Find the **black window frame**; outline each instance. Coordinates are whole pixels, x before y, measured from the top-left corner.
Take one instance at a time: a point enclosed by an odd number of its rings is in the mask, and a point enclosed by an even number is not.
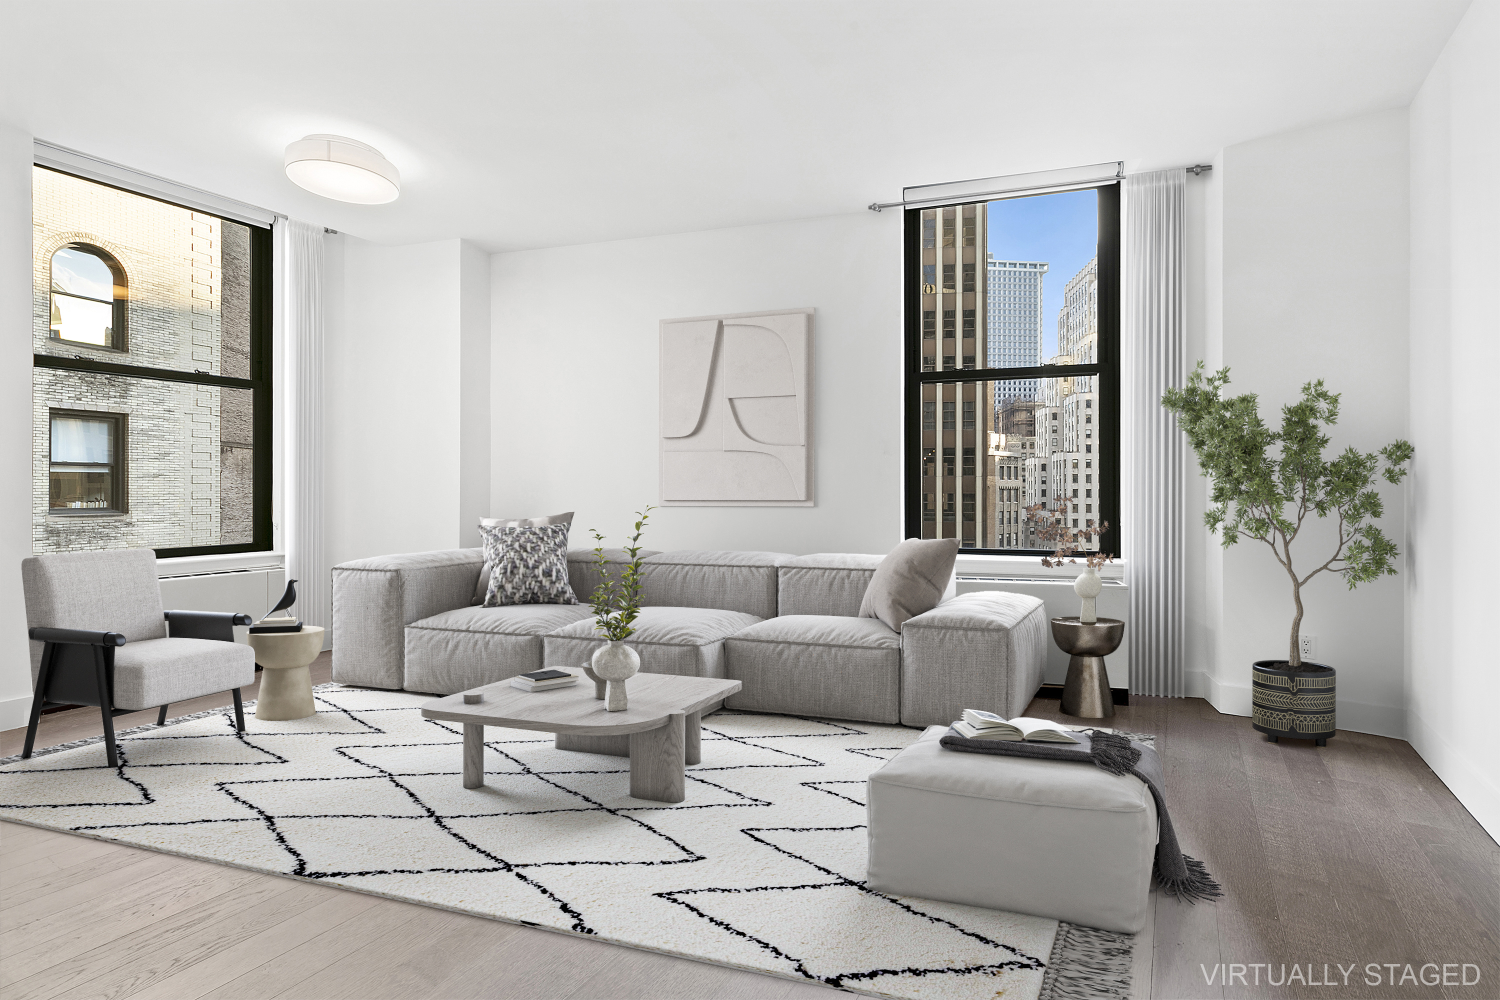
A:
[[[215,375],[202,371],[165,369],[105,361],[79,354],[68,357],[34,352],[34,368],[102,374],[114,376],[248,390],[252,393],[252,539],[249,543],[154,548],[158,558],[270,551],[274,548],[272,521],[272,393],[273,241],[271,228],[242,218],[216,216],[247,228],[249,235],[250,264],[249,315],[249,378]],[[192,212],[218,215],[203,208],[184,205],[137,190],[37,163],[33,166]],[[128,486],[122,481],[124,511],[91,510],[87,513],[117,515],[129,510]],[[129,451],[122,433],[117,446],[125,450],[121,458],[122,479]],[[53,343],[70,344],[76,343],[51,337]],[[128,423],[121,423],[122,432],[128,430]],[[80,345],[100,350],[99,345]]]
[[[128,513],[128,449],[127,445],[129,421],[127,414],[60,407],[47,407],[49,497],[48,516],[77,517],[120,516]],[[97,463],[58,462],[52,452],[52,424],[57,417],[76,418],[91,420],[106,420],[113,424],[111,436],[111,461],[105,465],[111,476],[110,506],[102,508],[71,508],[51,506],[51,473],[56,464],[85,465]]]
[[[922,288],[922,212],[936,210],[940,213],[973,204],[979,212],[993,199],[924,205],[904,210],[903,256],[903,300],[905,339],[904,373],[906,441],[905,445],[904,536],[921,539],[923,526],[922,451],[923,447],[922,386],[926,384],[992,383],[1084,375],[1095,376],[1100,423],[1111,432],[1094,439],[1100,461],[1096,520],[1106,521],[1110,527],[1099,537],[1100,551],[1122,559],[1120,513],[1120,296],[1121,292],[1120,187],[1116,183],[1086,187],[1096,192],[1098,209],[1097,284],[1098,359],[1096,363],[1025,367],[924,371],[922,361],[922,293],[936,290]],[[962,554],[1038,556],[1040,548],[964,548]],[[1050,192],[1018,197],[1046,197]],[[988,428],[988,421],[982,421],[981,433]]]

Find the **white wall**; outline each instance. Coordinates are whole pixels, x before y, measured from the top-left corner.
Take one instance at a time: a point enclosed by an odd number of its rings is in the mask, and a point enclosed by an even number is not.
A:
[[[460,248],[460,462],[459,545],[474,548],[481,544],[477,520],[488,515],[491,473],[490,359],[492,334],[490,320],[491,283],[489,255],[465,241]]]
[[[843,216],[619,242],[504,254],[493,256],[493,460],[492,515],[522,517],[576,510],[571,545],[592,545],[587,529],[596,527],[618,545],[638,509],[658,502],[658,323],[664,318],[814,306],[813,426],[816,470],[814,507],[671,507],[654,512],[643,544],[655,549],[708,548],[753,550],[886,552],[903,537],[900,520],[901,378],[901,214],[863,212]]]
[[[34,142],[29,134],[0,124],[0,730],[26,725],[31,699],[30,663],[20,569],[21,560],[31,554],[31,269],[31,182]]]
[[[1407,301],[1408,227],[1407,113],[1396,109],[1240,144],[1223,151],[1208,198],[1208,267],[1218,272],[1206,277],[1205,306],[1210,312],[1203,340],[1204,355],[1231,368],[1231,393],[1258,393],[1262,418],[1279,427],[1281,406],[1296,401],[1303,383],[1320,377],[1343,398],[1339,423],[1331,431],[1330,454],[1350,446],[1369,452],[1407,434]],[[1190,616],[1193,654],[1203,656],[1207,697],[1222,712],[1249,716],[1251,662],[1286,657],[1293,608],[1289,578],[1262,543],[1245,541],[1221,553],[1199,521],[1187,527],[1199,536],[1189,589],[1205,595]],[[1339,578],[1324,573],[1304,588],[1303,634],[1317,636],[1317,660],[1339,669],[1339,728],[1403,737],[1402,579],[1389,576],[1350,593]],[[1304,573],[1333,555],[1333,522],[1311,522],[1294,548],[1295,565]],[[1405,505],[1401,488],[1382,485],[1385,515],[1379,522],[1387,535],[1400,541],[1405,536]],[[1205,484],[1198,478],[1189,507],[1203,510]]]
[[[1492,836],[1500,837],[1500,771],[1489,735],[1494,729],[1492,708],[1500,697],[1500,655],[1493,640],[1492,533],[1486,528],[1491,500],[1500,494],[1493,407],[1500,370],[1500,329],[1495,308],[1500,292],[1500,205],[1492,172],[1500,154],[1500,3],[1483,0],[1472,5],[1411,106],[1411,324],[1409,421],[1416,454],[1410,489],[1411,517],[1405,545],[1409,553],[1405,582],[1407,623],[1405,700],[1409,740]]]
[[[488,281],[479,252],[459,239],[388,248],[347,236],[329,236],[327,243],[329,285],[327,293],[325,373],[326,535],[331,564],[376,555],[460,547],[465,541],[466,503],[471,512],[486,505],[471,486],[465,499],[463,457],[477,450],[488,428],[465,427],[465,415],[483,421],[487,403],[474,399],[474,382],[464,380],[464,365],[483,363]]]

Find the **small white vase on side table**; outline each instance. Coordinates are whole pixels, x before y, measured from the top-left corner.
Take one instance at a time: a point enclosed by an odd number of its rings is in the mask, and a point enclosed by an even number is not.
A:
[[[304,718],[316,714],[309,667],[322,650],[324,628],[315,626],[304,626],[300,632],[254,633],[247,636],[248,644],[255,650],[256,662],[263,668],[255,712],[255,718],[270,721],[286,721]]]
[[[1082,623],[1088,624],[1096,621],[1096,600],[1102,589],[1102,581],[1095,567],[1086,564],[1084,570],[1074,582],[1075,593],[1081,598],[1081,608],[1079,619]]]

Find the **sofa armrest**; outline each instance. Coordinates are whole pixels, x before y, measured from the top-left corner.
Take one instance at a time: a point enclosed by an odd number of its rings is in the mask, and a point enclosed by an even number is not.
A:
[[[343,563],[332,569],[333,679],[341,683],[400,690],[404,684],[404,628],[411,623],[470,604],[484,560],[480,549],[462,549],[382,556]]]
[[[954,596],[929,612],[910,618],[901,629],[902,656],[901,721],[906,726],[948,725],[966,708],[986,709],[1010,717],[1022,714],[1040,686],[1048,649],[1049,633],[1043,602],[1035,597],[1007,592],[991,591]]]

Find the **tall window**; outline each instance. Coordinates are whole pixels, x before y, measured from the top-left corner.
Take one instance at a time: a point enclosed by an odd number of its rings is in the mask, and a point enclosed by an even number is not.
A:
[[[270,230],[38,166],[33,171],[34,301],[34,410],[33,551],[41,552],[145,546],[164,556],[270,549]]]
[[[1080,502],[1080,523],[1109,521],[1110,531],[1089,546],[1118,554],[1119,191],[1113,184],[1085,190],[910,210],[906,212],[907,454],[906,534],[910,537],[957,537],[964,549],[993,554],[1029,554],[1044,549],[1025,507],[1073,499],[1059,488],[1082,462],[1094,487]],[[942,314],[944,338],[955,336],[951,318],[963,316],[961,342],[956,349],[925,333],[929,319]],[[962,464],[925,459],[935,454],[963,456]],[[933,516],[936,497],[942,497],[943,518]]]

